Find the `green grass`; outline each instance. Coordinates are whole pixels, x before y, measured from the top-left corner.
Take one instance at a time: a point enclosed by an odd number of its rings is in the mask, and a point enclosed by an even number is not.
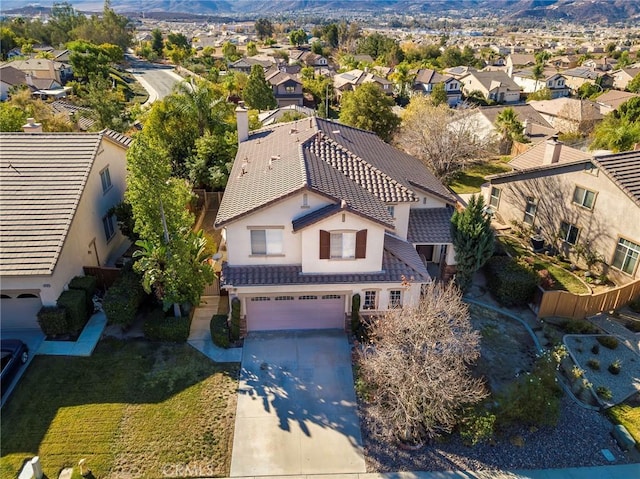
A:
[[[544,256],[534,254],[523,246],[522,243],[513,238],[506,236],[499,236],[498,239],[505,250],[513,257],[530,257],[534,258],[533,267],[536,271],[547,269],[555,284],[552,290],[561,290],[570,292],[576,294],[588,294],[590,291],[573,273],[545,259]]]
[[[609,409],[607,413],[612,421],[617,424],[622,424],[636,441],[636,447],[640,450],[640,406],[635,406],[635,407],[625,404],[619,404]]]
[[[95,477],[122,475],[133,477],[163,477],[170,468],[182,467],[194,472],[189,475],[229,476],[235,410],[238,364],[215,364],[187,345],[113,341],[102,341],[91,358],[78,358],[37,356],[2,412],[0,468],[0,477],[16,477],[24,461],[36,455],[40,456],[45,476],[56,477],[62,468],[75,466],[80,458],[85,458]]]
[[[455,180],[449,185],[452,190],[459,194],[478,193],[482,184],[486,183],[485,177],[491,175],[497,174],[509,171],[512,169],[505,163],[511,159],[507,157],[499,159],[495,159],[483,162],[479,162],[471,165],[457,176]]]

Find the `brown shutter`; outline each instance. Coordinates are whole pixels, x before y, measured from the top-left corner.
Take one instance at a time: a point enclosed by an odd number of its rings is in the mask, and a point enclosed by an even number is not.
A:
[[[330,259],[330,234],[328,231],[320,230],[319,243],[319,259]]]
[[[356,232],[356,259],[366,258],[367,230],[366,229]]]

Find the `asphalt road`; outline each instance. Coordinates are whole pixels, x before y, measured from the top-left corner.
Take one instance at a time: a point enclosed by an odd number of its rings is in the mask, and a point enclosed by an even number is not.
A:
[[[174,86],[183,79],[173,71],[173,67],[159,64],[154,64],[137,58],[131,55],[125,55],[131,66],[130,70],[134,76],[149,93],[150,97],[148,103],[151,103],[156,100],[163,98],[172,92]]]

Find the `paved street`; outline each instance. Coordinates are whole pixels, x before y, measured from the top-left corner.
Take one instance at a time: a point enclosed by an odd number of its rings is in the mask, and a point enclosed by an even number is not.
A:
[[[151,103],[156,100],[163,98],[172,92],[174,86],[183,79],[175,73],[172,66],[151,63],[137,58],[131,55],[126,55],[127,60],[130,62],[131,66],[130,70],[134,76],[149,93],[150,97],[147,103]]]

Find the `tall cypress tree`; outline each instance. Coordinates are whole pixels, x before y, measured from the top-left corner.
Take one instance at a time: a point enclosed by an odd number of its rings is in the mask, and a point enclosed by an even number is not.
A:
[[[473,274],[483,266],[493,253],[495,236],[490,224],[490,216],[486,213],[484,200],[482,196],[473,195],[465,209],[454,213],[451,219],[451,233],[456,254],[455,258],[457,263],[456,282],[462,291],[467,290],[472,281]]]
[[[266,80],[264,74],[263,68],[259,65],[253,65],[245,87],[243,93],[243,99],[249,107],[253,109],[264,110],[275,108],[277,104],[272,88]]]

